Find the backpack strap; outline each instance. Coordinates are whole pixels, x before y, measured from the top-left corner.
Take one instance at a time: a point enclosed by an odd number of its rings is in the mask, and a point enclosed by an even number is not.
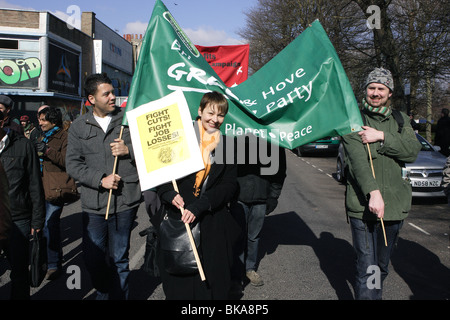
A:
[[[393,117],[394,117],[397,122],[398,126],[398,133],[401,133],[404,125],[404,119],[399,110],[393,109],[392,112]]]
[[[362,119],[363,125],[366,126],[367,124],[367,122],[363,111],[362,110],[361,108],[360,111]]]

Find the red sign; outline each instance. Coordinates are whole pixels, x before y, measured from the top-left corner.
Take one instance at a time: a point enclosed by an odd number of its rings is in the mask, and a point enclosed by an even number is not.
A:
[[[247,80],[248,76],[249,44],[244,45],[234,45],[212,46],[202,46],[196,45],[197,48],[224,83],[229,87],[235,86]]]

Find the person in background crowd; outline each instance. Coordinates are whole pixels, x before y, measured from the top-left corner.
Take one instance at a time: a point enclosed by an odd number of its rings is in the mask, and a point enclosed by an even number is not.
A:
[[[449,109],[443,108],[441,112],[441,117],[437,123],[435,137],[435,144],[441,148],[440,152],[447,157],[450,156],[450,124]]]
[[[450,206],[450,155],[447,159],[445,166],[443,170],[442,186],[447,197],[449,206]]]
[[[38,114],[40,127],[43,133],[42,137],[36,146],[41,162],[41,167],[43,184],[46,196],[46,215],[44,227],[44,234],[47,239],[47,255],[48,269],[46,279],[50,280],[54,280],[61,274],[62,264],[62,252],[60,222],[60,218],[64,205],[64,200],[60,192],[51,191],[65,185],[70,178],[65,171],[65,161],[67,146],[67,132],[62,129],[62,114],[59,108],[52,107],[42,108]]]
[[[417,133],[419,129],[419,125],[414,119],[414,115],[411,111],[409,114],[411,127],[413,128],[413,130]]]
[[[402,177],[402,165],[406,162],[414,162],[421,147],[410,124],[408,115],[400,113],[404,120],[404,125],[400,134],[398,124],[393,115],[393,107],[390,99],[393,93],[394,86],[391,71],[381,68],[375,68],[367,77],[365,88],[366,93],[363,102],[362,116],[365,120],[361,131],[349,134],[342,137],[348,171],[345,202],[347,216],[349,217],[356,259],[355,299],[377,300],[382,298],[382,284],[388,273],[389,261],[403,223],[411,207],[412,195],[411,184]],[[377,282],[379,285],[373,286],[369,284],[373,271],[367,268],[376,266],[379,270]],[[383,238],[383,220],[387,239],[387,247]]]
[[[7,96],[3,95],[0,95],[0,112],[2,112],[4,117],[4,128],[10,128],[18,133],[23,135],[23,129],[19,122],[13,121],[14,120],[10,115],[12,107],[13,107],[14,103],[12,99]]]
[[[12,224],[10,211],[9,194],[9,189],[7,177],[2,164],[0,163],[0,253],[6,250],[8,245],[11,232],[11,226]]]
[[[0,159],[7,176],[9,187],[9,194],[11,217],[13,224],[9,244],[6,251],[8,260],[11,267],[11,299],[30,299],[29,258],[30,253],[29,242],[29,236],[43,229],[45,214],[45,206],[44,193],[40,171],[39,160],[35,148],[29,139],[9,128],[4,129],[4,124],[3,113],[0,112]]]
[[[286,160],[285,149],[272,145],[266,141],[254,136],[238,137],[238,140],[246,145],[244,156],[237,154],[238,158],[245,157],[245,163],[238,162],[238,175],[237,179],[239,186],[237,201],[233,201],[230,208],[233,216],[235,217],[236,221],[240,222],[241,228],[244,232],[244,236],[240,242],[233,268],[233,294],[239,294],[242,287],[242,279],[244,274],[249,279],[251,284],[255,286],[260,286],[264,284],[262,277],[256,272],[258,263],[258,254],[260,234],[264,224],[265,216],[269,214],[276,208],[278,201],[286,175]],[[270,163],[263,164],[263,157],[271,159]],[[256,163],[251,162],[250,158],[256,155],[257,159]],[[268,172],[264,172],[265,168]],[[273,171],[275,167],[277,170]]]
[[[31,122],[28,115],[24,115],[20,117],[20,122],[24,132],[24,135],[34,143],[32,144],[36,144],[40,135],[39,129],[35,127],[34,123]]]
[[[130,272],[129,267],[129,253],[131,229],[142,197],[129,129],[126,126],[120,139],[121,125],[124,114],[124,109],[116,106],[114,91],[111,80],[104,74],[93,74],[88,77],[85,82],[86,97],[93,106],[91,110],[74,120],[69,129],[68,146],[66,156],[66,167],[68,174],[81,184],[81,201],[83,220],[83,250],[86,266],[90,274],[93,285],[97,290],[97,299],[127,299],[129,291],[128,281]],[[117,157],[117,172],[113,172],[115,157]],[[110,204],[108,218],[105,219],[108,203]],[[111,202],[107,200],[112,189]],[[109,262],[105,259],[107,255]]]

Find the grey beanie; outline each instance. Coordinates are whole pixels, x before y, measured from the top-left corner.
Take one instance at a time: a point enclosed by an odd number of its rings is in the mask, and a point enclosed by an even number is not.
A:
[[[365,88],[371,83],[379,83],[384,85],[390,89],[392,92],[394,88],[394,84],[391,72],[389,70],[382,68],[375,68],[368,76],[365,84]]]

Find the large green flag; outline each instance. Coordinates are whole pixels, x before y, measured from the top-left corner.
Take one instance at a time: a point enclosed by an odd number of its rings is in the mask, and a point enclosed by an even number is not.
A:
[[[165,96],[178,89],[183,91],[193,119],[197,116],[198,107],[203,94],[213,90],[223,93],[229,100],[229,111],[221,128],[222,132],[227,135],[241,135],[251,133],[279,144],[283,147],[291,149],[326,136],[344,135],[361,129],[362,121],[355,97],[345,72],[332,45],[319,21],[315,22],[274,58],[242,84],[229,88],[224,84],[179,26],[161,0],[157,0],[143,40],[126,107],[127,111]],[[126,115],[122,124],[127,125]]]

